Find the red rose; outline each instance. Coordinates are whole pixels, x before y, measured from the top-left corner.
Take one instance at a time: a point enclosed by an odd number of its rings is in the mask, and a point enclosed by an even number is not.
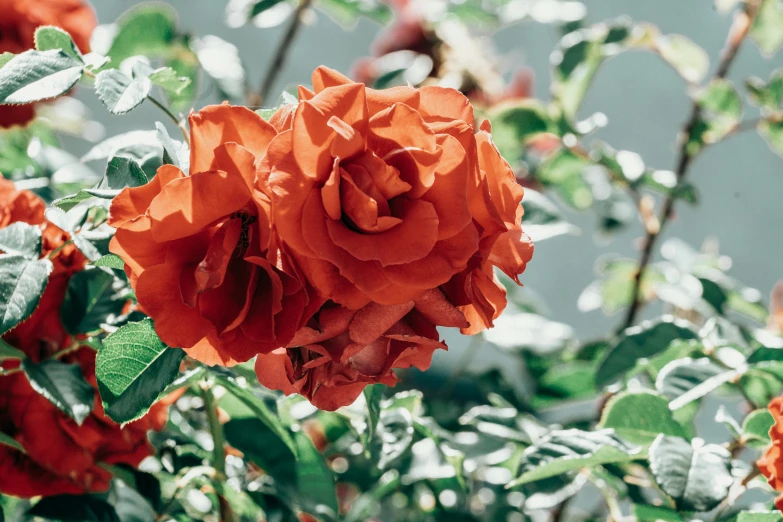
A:
[[[758,468],[767,479],[769,485],[776,491],[783,493],[783,402],[783,397],[776,397],[769,403],[768,408],[774,419],[775,423],[770,429],[769,434],[772,443],[763,456],[757,462]],[[777,497],[775,504],[777,509],[783,511],[783,494]]]
[[[84,0],[0,0],[0,53],[7,52],[18,54],[34,47],[34,32],[40,26],[53,25],[61,28],[69,33],[80,50],[85,53],[90,51],[89,39],[98,22],[89,3]],[[14,106],[0,106],[0,127],[8,127],[25,124],[34,118],[34,104]]]
[[[270,201],[262,178],[256,190],[256,168],[264,159],[268,145],[276,133],[275,128],[247,108],[223,105],[207,107],[190,117],[191,135],[190,176],[170,164],[162,167],[146,186],[125,189],[112,201],[109,224],[118,229],[109,249],[123,259],[141,309],[154,319],[157,333],[170,346],[184,348],[191,357],[208,364],[231,365],[287,344],[299,328],[320,305],[272,231],[270,216]]]
[[[283,391],[287,395],[293,393],[304,395],[317,407],[324,410],[332,410],[351,404],[368,384],[379,383],[393,385],[399,381],[392,370],[414,367],[425,371],[430,365],[434,350],[447,347],[441,341],[432,320],[437,317],[446,322],[461,320],[461,314],[449,304],[439,290],[432,290],[417,300],[398,305],[380,305],[372,303],[358,310],[351,310],[328,302],[295,337],[287,347],[257,357],[256,372],[260,382],[267,387]]]

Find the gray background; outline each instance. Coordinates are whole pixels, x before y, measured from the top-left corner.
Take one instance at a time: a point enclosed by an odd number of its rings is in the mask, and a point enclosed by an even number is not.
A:
[[[679,237],[697,248],[707,236],[717,238],[722,252],[735,261],[729,274],[767,295],[774,282],[783,277],[783,208],[783,160],[775,155],[754,131],[734,136],[704,153],[693,164],[689,178],[698,188],[702,199],[699,206],[678,205],[676,219],[666,231],[664,237]],[[648,166],[659,169],[674,169],[675,139],[690,109],[683,81],[661,59],[649,53],[633,52],[611,59],[599,73],[582,107],[582,117],[600,111],[608,116],[609,124],[595,136],[617,148],[639,152]],[[595,241],[594,232],[595,216],[589,212],[570,215],[570,219],[582,229],[581,236],[564,236],[537,244],[535,256],[521,280],[543,298],[551,312],[551,318],[573,325],[582,340],[608,333],[621,317],[605,318],[601,312],[580,313],[575,305],[580,292],[594,279],[594,260],[609,252],[637,258],[635,242],[642,234],[639,222],[610,241]],[[659,26],[662,33],[680,33],[688,36],[707,51],[714,67],[731,19],[716,13],[711,0],[587,0],[588,22],[597,22],[623,15]],[[291,83],[308,84],[311,71],[321,63],[347,73],[354,59],[366,54],[379,26],[364,19],[348,33],[320,13],[315,23],[303,29],[273,92],[278,92]],[[282,33],[282,27],[262,29],[249,25],[235,30],[224,25],[224,0],[175,0],[168,2],[179,11],[181,28],[196,35],[214,34],[237,45],[254,85],[258,85]],[[507,55],[511,66],[530,65],[536,72],[535,93],[546,100],[549,81],[549,55],[559,38],[555,27],[528,22],[503,29],[494,36],[500,54]],[[92,107],[97,118],[106,125],[109,136],[135,128],[147,128],[151,119],[162,119],[149,104],[126,116],[110,116],[96,101],[93,95],[82,90],[80,97]],[[783,58],[765,60],[754,45],[746,42],[729,77],[740,83],[752,74],[767,79],[774,67],[783,65]],[[135,3],[124,0],[98,0],[94,1],[101,23],[109,23]],[[453,355],[439,361],[451,366],[457,358]],[[459,342],[451,342],[452,351],[460,351]],[[201,104],[216,100],[202,99]]]

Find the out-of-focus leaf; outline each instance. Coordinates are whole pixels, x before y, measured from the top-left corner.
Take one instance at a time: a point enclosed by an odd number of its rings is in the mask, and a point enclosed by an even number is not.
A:
[[[36,29],[34,36],[35,46],[37,51],[61,50],[66,54],[79,61],[83,62],[81,54],[71,37],[67,32],[57,27],[51,26],[41,26]]]
[[[170,67],[163,67],[153,71],[147,78],[149,79],[151,83],[175,94],[181,94],[183,90],[189,86],[192,82],[191,78],[178,76],[176,72]]]
[[[191,45],[197,56],[200,64],[206,74],[213,79],[222,93],[231,100],[242,100],[245,95],[247,76],[236,46],[216,36],[207,35],[193,41]]]
[[[86,162],[95,161],[101,159],[107,159],[115,157],[121,149],[126,148],[130,145],[137,145],[143,147],[160,147],[156,137],[156,131],[136,130],[114,136],[103,141],[96,145],[85,154],[81,159],[82,162]]]
[[[748,445],[752,447],[761,449],[770,444],[769,430],[775,425],[775,420],[771,414],[767,409],[760,409],[752,412],[745,417],[742,424],[742,434]]]
[[[47,259],[35,260],[23,255],[2,254],[0,258],[0,334],[5,333],[30,316],[37,306],[47,284],[49,275],[53,268],[52,263]]]
[[[60,312],[63,325],[70,334],[85,334],[95,332],[101,329],[101,325],[110,320],[110,316],[119,316],[127,300],[124,284],[105,269],[95,268],[78,272],[72,276],[69,282]]]
[[[524,451],[519,468],[520,475],[507,486],[509,488],[586,468],[613,463],[628,462],[647,458],[646,451],[629,445],[617,437],[612,429],[589,432],[573,429],[552,432]]]
[[[737,522],[781,522],[783,519],[783,514],[779,511],[742,511],[737,516]]]
[[[323,11],[336,22],[342,26],[348,28],[354,27],[360,17],[366,17],[376,22],[383,24],[387,23],[391,18],[391,12],[387,5],[376,0],[321,0],[315,4],[319,9]]]
[[[502,105],[489,111],[486,115],[492,125],[492,136],[494,142],[503,156],[510,161],[519,158],[520,154],[528,139],[548,130],[549,126],[549,118],[545,108],[541,102],[533,100],[524,100],[511,105]]]
[[[146,3],[134,7],[125,13],[117,22],[117,32],[107,54],[111,59],[111,66],[115,68],[119,67],[123,60],[133,56],[140,55],[151,57],[160,57],[166,54],[176,32],[176,12],[171,6],[161,3]]]
[[[573,339],[573,331],[568,325],[550,320],[540,315],[528,313],[520,313],[512,310],[508,310],[495,321],[495,325],[492,329],[484,330],[483,335],[486,340],[504,349],[511,350],[529,350],[539,354],[550,354],[564,349]]]
[[[681,437],[685,436],[682,426],[673,419],[666,399],[653,393],[644,391],[642,392],[625,392],[615,396],[605,406],[600,423],[600,427],[614,429],[617,434],[625,440],[638,444],[650,444],[659,434],[663,434]]]
[[[733,482],[731,471],[731,456],[728,450],[715,444],[693,445],[683,438],[670,436],[661,434],[652,444],[649,453],[651,471],[660,487],[673,499],[680,510],[689,511],[709,511],[725,499]]]
[[[15,439],[4,433],[0,431],[0,445],[7,446],[19,451],[22,453],[26,453],[24,449]]]
[[[299,492],[308,504],[315,508],[315,512],[323,512],[326,507],[326,512],[336,518],[338,510],[334,475],[325,460],[324,455],[317,450],[308,436],[302,430],[293,434],[298,456],[295,468]]]
[[[523,219],[523,228],[525,232],[535,243],[564,234],[579,234],[579,228],[566,221],[558,206],[541,193],[528,188],[525,192],[522,204],[525,211]]]
[[[665,316],[655,321],[646,321],[638,326],[629,328],[623,332],[601,362],[596,373],[596,385],[601,386],[611,383],[619,378],[626,372],[634,367],[640,358],[649,358],[666,350],[673,341],[696,339],[698,335],[691,324],[668,316]]]
[[[655,46],[661,57],[665,60],[689,83],[699,83],[705,76],[709,69],[709,58],[707,54],[703,49],[688,38],[684,36],[676,34],[659,36],[656,40]]]
[[[75,364],[67,364],[58,360],[50,359],[39,363],[35,363],[29,359],[23,359],[22,367],[32,387],[59,409],[73,419],[80,425],[91,413],[94,403],[94,389],[85,379],[79,366]]]
[[[783,44],[783,3],[779,0],[762,0],[759,11],[750,30],[750,36],[755,42],[763,53],[768,56],[774,55]]]
[[[0,104],[23,104],[53,98],[64,94],[70,90],[82,76],[84,66],[82,62],[60,50],[36,51],[30,50],[13,57],[0,70]]]
[[[123,260],[118,256],[114,254],[108,254],[98,259],[93,262],[94,265],[100,267],[105,267],[123,270],[125,265]]]
[[[783,156],[783,120],[779,116],[778,119],[765,119],[759,122],[757,129],[760,134],[772,150],[779,155]]]
[[[760,78],[756,77],[749,78],[746,82],[746,87],[749,93],[749,99],[755,105],[763,109],[770,111],[778,111],[783,103],[783,69],[777,69],[771,73],[770,79],[766,82]]]
[[[132,79],[117,69],[108,69],[97,74],[95,86],[98,97],[110,112],[115,115],[127,113],[142,103],[150,93],[151,83],[150,78]]]
[[[588,209],[593,203],[593,193],[584,176],[585,170],[592,164],[589,160],[581,157],[566,149],[561,149],[546,158],[538,168],[536,175],[536,179],[546,186],[551,188],[571,207],[578,210]]]
[[[48,520],[67,522],[122,522],[113,508],[110,504],[94,495],[59,495],[44,498],[27,511],[27,515],[31,517],[41,517]]]
[[[659,373],[656,380],[656,389],[663,395],[670,399],[669,407],[673,410],[678,409],[693,401],[701,398],[741,374],[739,371],[724,368],[714,363],[708,358],[693,359],[689,358],[674,360],[664,367]]]
[[[601,308],[606,314],[611,315],[628,307],[633,297],[633,289],[636,275],[638,271],[638,265],[636,260],[611,258],[597,262],[597,271],[600,279],[590,284],[582,293],[577,303],[578,308],[584,312],[595,310]],[[649,301],[655,294],[655,286],[663,280],[663,276],[655,265],[648,265],[642,280],[640,296],[643,301]]]
[[[706,144],[716,143],[733,131],[740,121],[743,110],[741,97],[732,83],[724,79],[717,79],[712,81],[697,94],[696,100],[701,109],[701,116],[691,134],[687,146],[690,154],[695,154]]]

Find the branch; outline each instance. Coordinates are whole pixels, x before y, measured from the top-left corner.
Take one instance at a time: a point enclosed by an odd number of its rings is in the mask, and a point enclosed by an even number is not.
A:
[[[262,107],[267,98],[279,75],[302,23],[303,14],[310,5],[312,0],[300,0],[299,4],[295,10],[283,37],[276,50],[271,64],[262,81],[259,91],[248,95],[248,106],[258,108]]]
[[[675,202],[675,193],[670,193],[666,198],[661,212],[658,219],[659,227],[647,230],[639,262],[639,267],[634,280],[631,305],[620,330],[633,326],[641,309],[641,288],[644,274],[651,260],[654,249],[663,229],[672,216]],[[726,77],[737,55],[738,51],[746,37],[759,9],[760,0],[749,0],[735,16],[717,68],[712,79],[722,79]],[[690,116],[685,125],[681,134],[679,152],[675,172],[678,185],[683,181],[696,154],[688,149],[688,145],[701,118],[701,107],[694,99]]]

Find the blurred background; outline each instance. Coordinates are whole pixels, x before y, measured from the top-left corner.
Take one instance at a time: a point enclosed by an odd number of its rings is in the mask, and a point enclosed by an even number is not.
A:
[[[675,218],[665,232],[665,239],[676,237],[697,248],[709,239],[718,242],[720,253],[732,259],[729,275],[762,292],[765,302],[772,285],[783,276],[783,211],[780,204],[783,191],[783,163],[754,132],[738,133],[698,157],[689,174],[689,181],[697,187],[700,201],[696,206],[680,201]],[[649,168],[673,170],[677,137],[691,107],[682,78],[660,58],[647,51],[621,53],[605,63],[588,92],[578,115],[584,119],[598,112],[606,116],[606,125],[584,140],[600,139],[616,149],[637,152]],[[611,331],[620,321],[620,314],[608,317],[599,310],[584,312],[577,306],[581,293],[597,276],[592,261],[613,253],[636,260],[642,228],[636,216],[618,232],[609,235],[600,230],[592,211],[576,212],[561,204],[568,220],[582,230],[578,235],[562,235],[536,244],[536,255],[520,280],[545,304],[549,318],[573,326],[575,337],[584,341]],[[717,12],[713,2],[590,0],[583,5],[577,2],[520,2],[538,6],[537,18],[544,21],[566,9],[566,18],[586,13],[584,26],[621,17],[658,26],[662,34],[677,33],[685,35],[705,50],[714,69],[732,17]],[[363,17],[348,31],[321,11],[308,15],[266,103],[273,106],[279,92],[297,84],[309,85],[312,69],[323,64],[348,74],[358,59],[370,54],[371,45],[384,27]],[[263,27],[231,18],[231,5],[215,0],[173,0],[168,3],[179,12],[179,29],[194,36],[214,35],[237,47],[250,86],[258,86],[286,29],[286,22],[274,24],[291,11],[287,4],[256,21]],[[508,81],[515,70],[527,66],[533,73],[531,96],[548,101],[551,76],[550,57],[562,34],[558,25],[527,19],[498,30],[490,24],[471,24],[471,33],[493,40],[498,69]],[[125,116],[108,116],[95,96],[83,89],[79,96],[105,126],[106,137],[146,126],[151,119],[162,119],[150,103]],[[740,83],[750,75],[767,79],[776,62],[764,59],[756,45],[745,43],[729,77]],[[111,22],[134,4],[125,0],[102,0],[94,3],[100,23]],[[434,370],[455,365],[467,341],[455,335],[449,337],[452,355],[439,353]],[[221,94],[203,83],[196,106],[222,101]],[[80,139],[66,145],[79,155],[92,145]],[[481,356],[473,363],[480,366],[488,359]],[[661,309],[651,306],[646,313],[653,314]],[[477,66],[487,57],[479,54]]]

